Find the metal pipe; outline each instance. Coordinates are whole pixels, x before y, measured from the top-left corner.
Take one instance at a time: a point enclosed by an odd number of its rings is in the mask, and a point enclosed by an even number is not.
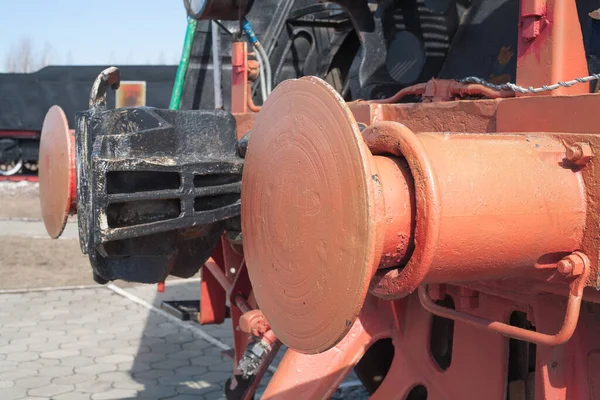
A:
[[[214,99],[214,109],[223,109],[223,94],[221,73],[222,71],[222,65],[220,52],[221,48],[221,43],[219,29],[219,25],[215,21],[211,21],[212,52],[213,70]]]
[[[209,258],[204,265],[223,288],[228,294],[231,290],[232,284],[229,280],[216,262],[211,258]]]
[[[270,94],[272,90],[272,73],[269,58],[261,43],[257,41],[254,46],[258,53],[261,57],[263,61],[264,68],[266,81],[267,90],[267,94]]]
[[[193,43],[197,25],[197,20],[188,18],[188,23],[182,53],[176,76],[171,98],[169,109],[174,110],[179,110],[186,74],[188,69],[191,51],[192,51]]]
[[[497,321],[490,320],[474,315],[452,309],[436,304],[429,295],[427,285],[420,286],[418,290],[419,297],[421,304],[426,310],[435,315],[445,318],[462,322],[468,325],[482,329],[486,329],[507,337],[547,346],[555,346],[563,344],[569,340],[575,331],[579,317],[584,288],[589,271],[589,267],[585,266],[584,273],[571,283],[567,306],[562,326],[556,334],[547,334],[529,330]]]
[[[255,55],[259,63],[259,77],[261,94],[263,103],[265,102],[269,93],[268,90],[266,74],[265,69],[265,62],[263,59],[261,54],[257,51],[256,50]]]

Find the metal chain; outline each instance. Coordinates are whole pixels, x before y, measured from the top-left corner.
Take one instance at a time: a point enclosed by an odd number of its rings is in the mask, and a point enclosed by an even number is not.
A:
[[[513,83],[498,84],[494,84],[474,76],[467,77],[460,80],[461,83],[472,83],[479,84],[497,90],[509,90],[522,93],[538,93],[546,91],[552,91],[562,87],[570,87],[579,83],[585,83],[600,79],[600,74],[594,74],[589,76],[577,78],[576,79],[564,82],[559,82],[552,85],[545,85],[536,88],[531,86],[527,87],[520,86]]]

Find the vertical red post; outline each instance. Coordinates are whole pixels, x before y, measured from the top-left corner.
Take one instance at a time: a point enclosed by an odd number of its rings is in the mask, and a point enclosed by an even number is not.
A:
[[[200,312],[198,316],[198,322],[201,324],[219,324],[224,322],[226,314],[226,291],[205,266],[202,270],[201,289]],[[215,249],[212,256],[215,262],[222,268],[224,268],[223,248],[220,243]]]
[[[232,44],[232,84],[231,109],[232,113],[246,113],[248,103],[247,99],[248,69],[248,58],[247,43],[239,41]]]
[[[582,36],[575,0],[521,0],[517,70],[517,84],[526,87],[538,87],[589,75]],[[568,88],[563,88],[550,92],[544,92],[545,95],[569,95],[589,93],[589,87],[585,84],[579,84]]]

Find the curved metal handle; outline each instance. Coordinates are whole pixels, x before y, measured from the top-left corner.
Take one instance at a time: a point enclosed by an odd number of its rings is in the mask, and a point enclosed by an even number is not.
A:
[[[427,285],[423,285],[419,287],[418,291],[421,304],[426,310],[435,315],[452,320],[459,321],[477,328],[490,330],[504,336],[541,345],[550,346],[555,346],[563,344],[571,338],[577,325],[586,280],[589,273],[589,267],[586,265],[582,274],[571,282],[567,307],[563,324],[559,332],[553,335],[528,330],[497,321],[490,320],[470,314],[441,306],[435,303],[428,294]]]

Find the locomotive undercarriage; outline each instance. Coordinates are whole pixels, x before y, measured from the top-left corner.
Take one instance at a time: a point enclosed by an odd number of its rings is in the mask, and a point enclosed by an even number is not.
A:
[[[106,109],[105,92],[119,83],[118,69],[104,70],[93,87],[89,110],[79,114],[73,135],[59,109],[49,111],[42,134],[40,180],[45,223],[53,238],[60,235],[67,214],[78,213],[82,251],[89,255],[97,282],[121,279],[158,284],[168,275],[189,276],[202,269],[200,324],[224,323],[229,304],[235,344],[233,372],[226,389],[228,399],[249,399],[281,344],[288,347],[262,398],[313,399],[329,398],[353,367],[373,399],[600,399],[600,295],[600,233],[598,221],[598,177],[595,156],[600,150],[600,130],[593,116],[600,99],[588,83],[594,79],[593,28],[581,30],[582,3],[568,0],[522,0],[501,34],[474,38],[478,25],[493,24],[477,12],[493,12],[491,3],[425,2],[425,22],[439,5],[448,44],[442,53],[429,51],[419,61],[398,59],[388,68],[389,56],[412,42],[399,32],[380,53],[389,15],[389,4],[343,1],[330,12],[338,18],[340,5],[352,26],[362,48],[355,56],[333,56],[347,61],[309,76],[280,82],[261,107],[254,105],[256,75],[246,41],[231,43],[231,112],[207,110]],[[478,46],[483,41],[497,54],[489,67],[458,62],[461,48]],[[504,12],[517,2],[499,2]],[[494,86],[499,83],[516,80],[516,86]],[[422,32],[421,40],[436,37]]]

